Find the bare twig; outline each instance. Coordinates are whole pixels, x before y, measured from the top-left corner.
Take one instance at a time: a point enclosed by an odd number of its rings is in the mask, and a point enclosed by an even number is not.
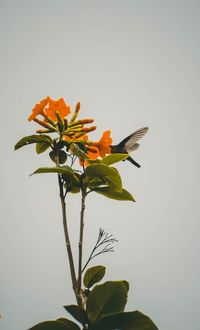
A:
[[[114,251],[112,244],[119,241],[116,238],[115,239],[111,233],[110,235],[100,228],[99,230],[99,234],[95,245],[93,249],[83,268],[82,267],[82,272],[84,271],[91,260],[97,256],[101,254]],[[97,249],[104,244],[107,244],[101,250],[97,252]],[[96,254],[95,252],[96,250]]]

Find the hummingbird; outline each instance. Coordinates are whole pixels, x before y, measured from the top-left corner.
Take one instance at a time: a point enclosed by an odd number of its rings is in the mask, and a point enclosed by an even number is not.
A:
[[[117,153],[128,154],[128,157],[125,159],[131,162],[134,165],[139,168],[141,167],[129,154],[129,153],[138,149],[139,145],[138,141],[145,135],[148,130],[148,127],[144,127],[139,129],[121,141],[119,144],[115,145],[111,145],[111,153]]]

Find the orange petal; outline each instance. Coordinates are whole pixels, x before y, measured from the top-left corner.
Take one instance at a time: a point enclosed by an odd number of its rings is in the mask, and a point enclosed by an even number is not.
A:
[[[49,107],[47,108],[45,108],[45,112],[49,118],[50,117],[53,121],[56,121],[56,114],[55,116],[56,111],[59,111],[60,114],[63,119],[70,113],[70,108],[65,102],[63,98],[60,98],[60,99],[56,101],[51,99],[49,99]]]
[[[102,136],[98,142],[93,142],[92,145],[96,146],[98,148],[100,156],[103,158],[104,158],[106,154],[110,154],[111,153],[111,149],[110,146],[112,142],[112,138],[110,136],[110,130],[106,131],[105,131]]]
[[[43,115],[43,112],[45,107],[49,101],[49,97],[46,97],[46,98],[40,101],[40,103],[37,103],[33,109],[32,110],[32,114],[28,117],[28,121],[30,121],[34,119],[37,115]]]
[[[87,153],[88,157],[89,157],[93,160],[97,159],[99,156],[99,149],[97,147],[93,146],[91,148],[90,146],[87,150]]]
[[[108,146],[110,146],[112,142],[112,138],[110,136],[110,130],[108,130],[104,132],[99,142],[101,144]]]

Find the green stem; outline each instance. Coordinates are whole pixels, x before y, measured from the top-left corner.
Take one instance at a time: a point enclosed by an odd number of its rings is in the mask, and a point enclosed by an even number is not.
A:
[[[81,293],[82,275],[82,260],[83,242],[83,236],[84,224],[84,220],[85,204],[86,192],[85,188],[83,188],[81,189],[82,195],[81,204],[80,223],[80,228],[79,243],[78,248],[79,246],[79,250],[78,269],[78,277],[77,290],[79,298],[79,303],[78,301],[79,306],[83,307],[83,302],[81,298]]]
[[[72,252],[71,247],[68,230],[67,223],[66,210],[66,206],[64,194],[63,189],[63,183],[61,179],[61,177],[58,173],[58,178],[60,193],[60,197],[62,209],[63,222],[63,226],[64,230],[65,238],[66,245],[68,256],[70,268],[71,278],[72,282],[72,286],[74,291],[77,302],[79,305],[79,300],[77,286],[77,282],[76,277],[74,264]]]

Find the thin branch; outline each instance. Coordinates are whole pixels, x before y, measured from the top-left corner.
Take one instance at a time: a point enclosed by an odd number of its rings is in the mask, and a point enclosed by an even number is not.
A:
[[[78,269],[78,276],[77,291],[79,298],[79,300],[78,305],[82,307],[81,291],[82,277],[82,261],[83,243],[83,237],[84,223],[84,219],[85,205],[86,191],[84,187],[83,186],[81,190],[82,194],[81,204],[80,223],[80,228],[79,243],[78,248],[79,246],[79,250]]]
[[[116,242],[118,242],[118,240],[104,231],[104,230],[100,228],[99,230],[99,234],[95,245],[92,251],[83,268],[82,269],[82,273],[83,273],[90,261],[97,256],[104,253],[109,252],[113,252],[114,250],[112,244]],[[97,251],[100,246],[104,245],[105,244],[107,245],[103,247],[103,249],[98,252],[95,253],[95,251]]]
[[[75,162],[77,158],[77,156],[73,155],[71,158],[71,168]]]
[[[94,255],[93,255],[91,259],[92,259],[101,254],[109,252],[114,252],[114,250],[115,249],[111,248],[107,250],[103,250],[99,252]]]

